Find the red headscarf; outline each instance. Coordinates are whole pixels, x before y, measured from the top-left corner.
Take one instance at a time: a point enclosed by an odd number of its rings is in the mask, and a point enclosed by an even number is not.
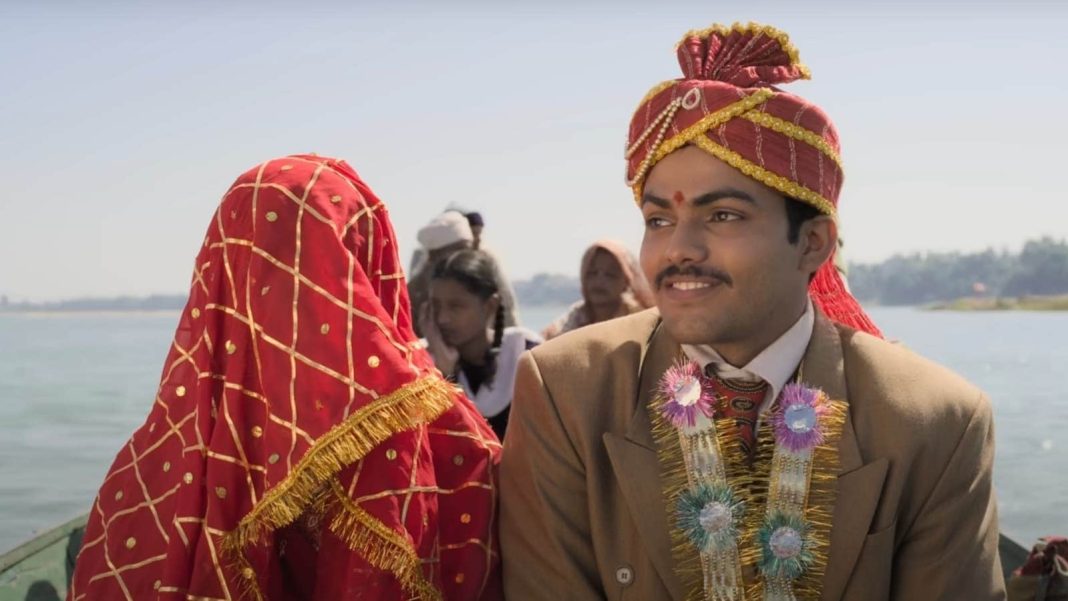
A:
[[[658,84],[643,98],[631,121],[626,154],[628,183],[640,201],[645,178],[652,167],[665,156],[688,144],[695,145],[747,175],[793,199],[810,204],[822,212],[836,218],[838,198],[843,179],[838,135],[831,120],[819,107],[773,86],[809,78],[809,70],[799,62],[797,50],[782,31],[756,24],[726,26],[719,25],[685,34],[676,49],[684,77]],[[817,272],[809,289],[815,304],[832,320],[876,335],[880,332],[848,291],[830,259]]]
[[[473,405],[440,377],[429,357],[417,345],[394,234],[385,207],[346,162],[315,156],[294,156],[266,162],[241,176],[227,192],[210,225],[196,262],[188,304],[183,312],[150,416],[119,452],[92,509],[69,595],[73,599],[291,599],[473,599],[498,596],[496,541],[493,528],[495,473],[500,445]]]

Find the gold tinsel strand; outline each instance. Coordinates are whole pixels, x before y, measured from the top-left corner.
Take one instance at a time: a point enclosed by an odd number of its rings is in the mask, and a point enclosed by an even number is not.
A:
[[[746,504],[737,542],[740,561],[745,573],[758,575],[756,579],[743,585],[743,601],[761,601],[764,597],[764,583],[760,573],[761,551],[757,536],[766,514],[775,446],[773,428],[769,419],[762,419],[751,464],[740,443],[733,417],[722,416],[714,419],[717,438],[728,484]],[[820,422],[824,432],[824,443],[813,450],[808,493],[803,515],[811,526],[814,562],[792,586],[798,601],[819,600],[826,566],[839,467],[838,444],[847,415],[847,403],[824,398],[829,409]],[[673,509],[679,496],[689,485],[678,430],[663,417],[659,409],[664,400],[656,396],[647,407],[650,416],[660,464],[664,503],[667,509],[677,573],[688,601],[701,601],[707,598],[703,586],[701,555],[695,552],[686,534],[677,524],[677,516]]]

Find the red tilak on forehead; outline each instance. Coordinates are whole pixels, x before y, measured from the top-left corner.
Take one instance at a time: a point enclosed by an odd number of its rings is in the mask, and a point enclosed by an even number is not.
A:
[[[681,206],[685,199],[684,194],[680,191],[676,191],[672,197],[677,206]]]

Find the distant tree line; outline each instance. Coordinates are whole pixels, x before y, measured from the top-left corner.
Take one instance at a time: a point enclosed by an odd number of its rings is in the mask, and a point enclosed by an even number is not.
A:
[[[82,298],[51,302],[12,302],[5,296],[0,296],[0,312],[80,312],[103,311],[152,311],[181,310],[185,305],[188,298],[184,295],[155,295],[146,297],[127,296],[104,298]],[[570,276],[546,274],[538,274],[527,280],[515,280],[513,284],[521,306],[562,305],[573,303],[581,297],[579,279]]]
[[[513,283],[520,307],[525,306],[568,305],[581,299],[581,287],[578,279],[570,276],[551,274],[538,274],[527,280],[518,280]]]
[[[964,297],[1015,297],[1068,294],[1068,241],[1045,237],[1027,242],[1021,252],[1015,254],[991,249],[976,253],[930,253],[894,256],[878,264],[850,264],[848,274],[849,286],[860,301],[886,305],[911,305],[947,301]]]
[[[1020,253],[990,250],[976,253],[929,253],[895,256],[877,264],[850,264],[848,278],[851,291],[863,302],[887,305],[909,305],[933,303],[968,297],[1014,297],[1068,294],[1068,242],[1047,237],[1027,242]],[[148,297],[86,298],[47,303],[11,302],[0,296],[0,311],[120,311],[181,310],[187,301],[185,295],[154,295]],[[513,281],[520,306],[566,305],[581,299],[580,283],[576,277],[554,274],[537,274],[530,279]]]
[[[145,311],[180,310],[186,305],[187,297],[183,295],[153,295],[146,297],[137,297],[127,296],[107,298],[83,298],[51,302],[36,303],[28,302],[6,302],[0,301],[0,311],[34,311],[43,312],[68,311],[72,312],[81,311]]]

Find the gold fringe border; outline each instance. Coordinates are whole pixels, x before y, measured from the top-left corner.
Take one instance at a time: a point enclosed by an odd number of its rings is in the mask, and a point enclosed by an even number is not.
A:
[[[434,420],[452,406],[454,388],[435,374],[416,380],[358,410],[319,438],[283,481],[269,490],[260,501],[240,522],[237,527],[224,535],[221,549],[241,570],[250,569],[242,551],[247,547],[257,543],[268,533],[293,522],[312,504],[316,496],[337,472],[362,458],[379,444],[398,432],[407,430]],[[262,597],[252,577],[253,594],[258,598]]]
[[[345,542],[349,548],[358,553],[374,567],[392,573],[407,593],[420,601],[439,601],[444,597],[423,577],[421,561],[411,543],[353,502],[337,480],[331,480],[330,490],[324,493],[325,511],[334,515],[328,528]]]

